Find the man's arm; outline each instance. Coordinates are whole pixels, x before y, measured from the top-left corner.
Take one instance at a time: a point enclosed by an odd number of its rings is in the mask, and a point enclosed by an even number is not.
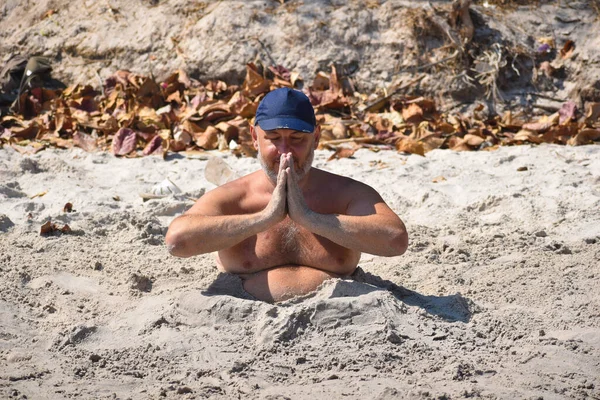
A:
[[[237,215],[227,215],[224,211],[224,205],[232,201],[230,192],[218,188],[206,194],[189,210],[185,214],[178,217],[170,224],[166,237],[166,244],[171,254],[180,257],[187,257],[211,252],[231,247],[247,238],[265,230],[284,219],[286,215],[286,173],[279,173],[277,183],[270,201],[265,209],[257,213]]]
[[[387,206],[379,194],[369,186],[358,182],[353,182],[346,195],[351,199],[346,214],[322,214],[312,211],[305,202],[302,192],[297,183],[293,162],[287,161],[287,167],[288,211],[290,218],[312,232],[328,239],[344,247],[366,253],[384,256],[395,256],[403,254],[406,250],[408,245],[408,237],[405,226],[398,216]]]
[[[348,210],[349,214],[320,214],[309,210],[299,223],[312,232],[328,239],[344,247],[375,255],[386,256],[395,256],[403,254],[406,250],[408,245],[408,237],[405,226],[397,215],[390,210],[383,200],[376,203],[363,200],[353,202]],[[360,211],[367,208],[374,209],[370,214],[364,214]]]

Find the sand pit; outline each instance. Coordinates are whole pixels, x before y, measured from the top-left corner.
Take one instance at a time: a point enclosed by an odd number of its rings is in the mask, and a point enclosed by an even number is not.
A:
[[[317,151],[315,166],[366,182],[375,188],[407,224],[411,242],[407,254],[393,259],[363,255],[354,279],[328,281],[313,295],[275,305],[254,301],[243,292],[238,278],[218,273],[211,255],[179,260],[169,255],[163,242],[168,223],[192,204],[190,200],[215,187],[203,176],[207,161],[175,155],[165,161],[159,158],[123,159],[107,154],[49,150],[25,157],[7,147],[0,152],[0,398],[56,399],[69,398],[258,398],[263,399],[366,398],[599,398],[600,388],[600,146],[564,147],[544,145],[503,148],[493,152],[432,151],[425,157],[359,149],[354,158],[326,162],[329,152]],[[168,177],[183,193],[144,202],[140,196]],[[240,176],[259,168],[255,159],[223,158]],[[50,219],[59,229],[68,224],[72,232],[40,235],[40,227]],[[73,205],[72,213],[62,210],[68,201]]]

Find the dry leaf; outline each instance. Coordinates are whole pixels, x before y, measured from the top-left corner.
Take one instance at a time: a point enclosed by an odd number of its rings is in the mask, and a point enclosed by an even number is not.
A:
[[[425,151],[423,144],[415,140],[411,139],[407,137],[404,137],[396,142],[396,148],[398,152],[413,154],[418,154],[424,157]]]
[[[443,176],[439,176],[435,178],[431,181],[434,183],[438,183],[441,182],[446,181],[446,178]]]
[[[538,134],[534,132],[524,129],[517,132],[517,134],[513,137],[512,141],[525,141],[538,144],[543,142],[543,138]]]
[[[340,121],[338,121],[338,122],[334,124],[331,130],[331,132],[334,138],[338,139],[342,139],[348,137],[347,134],[347,129],[345,125],[345,124]]]
[[[356,150],[355,148],[341,147],[337,147],[334,152],[326,161],[330,161],[334,159],[348,158],[353,156]]]
[[[558,122],[560,118],[560,113],[556,113],[550,116],[544,116],[536,122],[530,123],[526,123],[522,125],[522,129],[534,132],[543,132],[547,130]]]
[[[148,155],[162,153],[163,147],[162,149],[163,140],[161,136],[157,135],[152,139],[150,141],[146,146],[143,151],[143,154],[147,156]]]
[[[112,151],[114,155],[118,155],[122,156],[130,153],[136,149],[136,145],[137,141],[136,133],[132,130],[128,128],[122,128],[114,135],[112,143]]]
[[[63,208],[63,212],[73,212],[73,207],[72,203],[68,202],[70,203],[66,203]]]
[[[571,101],[568,101],[562,105],[558,112],[560,116],[559,121],[561,125],[571,121],[575,119],[577,108],[575,103]]]
[[[575,146],[580,145],[591,144],[592,142],[600,139],[600,129],[583,129],[575,136],[568,141],[568,144]]]
[[[468,145],[466,139],[455,136],[452,136],[449,140],[448,142],[448,146],[451,150],[456,151],[472,151],[473,149]]]
[[[73,143],[77,146],[88,152],[93,152],[97,150],[97,140],[90,135],[82,132],[75,132],[73,135]]]
[[[575,49],[575,43],[571,40],[567,40],[564,45],[560,52],[561,58],[565,59],[571,57]]]
[[[319,72],[318,72],[313,81],[311,88],[312,89],[316,91],[324,91],[329,89],[330,85],[330,79],[329,74],[321,71]]]
[[[402,116],[404,120],[408,123],[412,123],[416,124],[422,121],[423,117],[423,110],[417,103],[412,103],[406,108],[402,108]]]
[[[194,139],[197,146],[202,148],[206,150],[213,150],[217,148],[218,144],[218,140],[219,130],[213,126],[209,126],[204,132],[195,134]]]
[[[43,20],[50,17],[51,16],[57,13],[58,13],[58,11],[54,9],[51,9],[47,11],[41,16],[41,20]]]
[[[47,195],[48,191],[43,191],[29,197],[31,199],[33,199],[37,197],[43,197],[46,193]]]
[[[57,226],[50,221],[48,221],[40,227],[40,235],[44,235],[49,234],[55,231]]]
[[[478,147],[486,140],[479,136],[472,134],[466,134],[464,137],[465,142],[470,146],[474,147]]]
[[[600,116],[600,102],[593,102],[591,103],[587,103],[586,106],[586,114],[585,119],[587,123],[597,123]]]

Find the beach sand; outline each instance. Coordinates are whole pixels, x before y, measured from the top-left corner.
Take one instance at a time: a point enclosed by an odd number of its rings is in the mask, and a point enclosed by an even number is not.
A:
[[[424,156],[360,149],[353,158],[325,162],[331,152],[317,151],[314,166],[365,182],[375,188],[406,223],[411,243],[404,256],[386,258],[364,254],[353,279],[327,281],[316,293],[276,305],[255,301],[243,292],[238,277],[218,273],[212,254],[180,260],[168,254],[163,238],[171,220],[191,206],[193,200],[216,186],[205,179],[207,160],[177,155],[128,159],[77,150],[47,150],[25,157],[8,147],[0,151],[0,398],[57,399],[127,399],[190,398],[309,399],[481,398],[524,399],[600,398],[600,146],[566,147],[545,145],[509,147],[490,152],[433,151]],[[141,195],[168,177],[183,193],[143,202]],[[257,160],[216,153],[240,176],[259,168]],[[40,235],[41,226],[50,219],[59,229],[68,224],[72,232]],[[72,203],[73,212],[64,212],[65,203]]]

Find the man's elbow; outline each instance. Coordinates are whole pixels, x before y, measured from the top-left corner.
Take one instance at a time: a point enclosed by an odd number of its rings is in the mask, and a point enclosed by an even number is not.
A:
[[[175,228],[172,225],[168,230],[165,238],[165,242],[168,250],[171,255],[178,257],[186,258],[192,256],[186,250],[187,247],[184,239],[182,234]]]
[[[387,256],[399,256],[405,253],[408,247],[408,233],[404,229],[399,232],[394,234],[390,242],[390,254]]]

